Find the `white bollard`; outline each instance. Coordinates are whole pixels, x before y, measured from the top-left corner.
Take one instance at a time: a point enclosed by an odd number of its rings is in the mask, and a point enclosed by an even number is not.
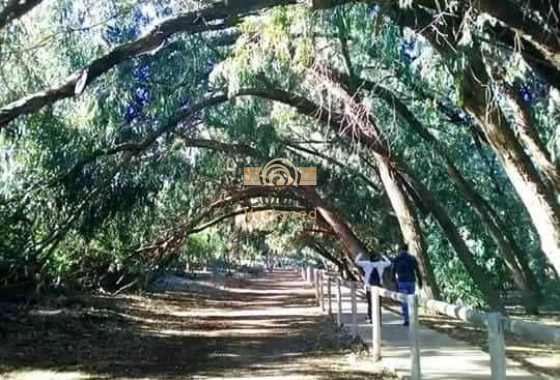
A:
[[[358,336],[357,317],[357,307],[356,286],[356,282],[352,281],[350,284],[351,296],[351,301],[352,323],[352,337],[355,338]]]
[[[338,327],[343,325],[342,320],[342,303],[341,284],[341,279],[337,277],[337,323]]]
[[[494,380],[506,380],[506,356],[505,343],[502,319],[502,314],[495,312],[492,313],[487,313],[487,324],[489,345],[489,349],[491,365],[491,378]]]
[[[407,300],[408,304],[409,324],[409,334],[411,349],[411,380],[420,380],[421,378],[420,356],[419,335],[419,327],[418,304],[418,299],[417,295],[409,295]]]
[[[371,293],[372,317],[372,354],[374,361],[379,361],[381,358],[381,336],[380,303],[379,294],[376,287],[370,287]]]
[[[332,293],[331,289],[332,285],[332,281],[330,276],[328,276],[327,279],[327,288],[328,306],[328,315],[331,316],[332,316]]]
[[[325,311],[324,289],[324,273],[326,273],[322,270],[320,271],[319,272],[319,301],[322,313],[323,312]]]
[[[315,295],[316,301],[319,305],[320,304],[319,295],[319,273],[318,269],[314,268],[313,273],[314,285],[315,291]]]

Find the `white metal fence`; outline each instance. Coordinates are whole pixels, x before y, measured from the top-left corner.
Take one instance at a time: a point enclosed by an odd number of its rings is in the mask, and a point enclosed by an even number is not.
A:
[[[380,297],[408,303],[409,323],[409,335],[411,351],[411,378],[415,380],[421,380],[421,350],[419,336],[419,315],[418,310],[420,306],[437,313],[485,327],[488,333],[488,338],[492,379],[499,380],[506,380],[506,354],[504,332],[509,332],[524,338],[560,346],[560,328],[509,318],[500,313],[492,312],[486,312],[466,307],[455,305],[432,299],[423,299],[415,295],[410,295],[387,290],[379,287],[370,287],[372,307],[372,343],[371,352],[374,360],[378,362],[381,358],[381,340]],[[351,299],[351,322],[350,331],[354,338],[358,336],[357,313],[357,282],[343,280],[335,273],[310,267],[301,269],[301,274],[308,284],[314,286],[317,300],[321,309],[331,315],[333,314],[332,298],[332,285],[336,286],[336,322],[338,326],[342,326],[342,287],[345,283],[350,289]],[[326,280],[327,296],[323,293]]]

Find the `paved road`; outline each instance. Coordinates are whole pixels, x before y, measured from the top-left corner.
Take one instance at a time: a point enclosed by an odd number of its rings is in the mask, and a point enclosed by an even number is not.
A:
[[[489,354],[464,342],[451,338],[446,335],[430,329],[421,325],[420,333],[421,361],[422,379],[433,380],[440,379],[475,380],[490,379],[490,359]],[[410,347],[408,337],[408,327],[404,327],[400,316],[384,309],[382,313],[382,361],[378,364],[394,371],[404,378],[410,377]],[[371,326],[365,323],[367,304],[365,300],[358,298],[358,334],[364,342],[371,346],[372,334]],[[539,376],[532,374],[521,368],[518,363],[508,361],[507,378],[516,380],[539,379]],[[349,330],[352,323],[351,312],[350,290],[347,286],[342,288],[343,301],[343,322]],[[335,295],[336,291],[333,285],[332,294],[332,310],[335,315],[337,311]],[[324,295],[327,297],[326,283]]]

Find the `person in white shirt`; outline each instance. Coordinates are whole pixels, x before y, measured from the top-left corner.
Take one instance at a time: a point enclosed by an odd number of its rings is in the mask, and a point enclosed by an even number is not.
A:
[[[371,322],[372,316],[372,310],[370,286],[384,286],[383,275],[385,269],[391,266],[391,262],[384,254],[381,259],[373,260],[370,256],[363,253],[360,253],[355,260],[356,265],[361,269],[368,306],[368,322]]]

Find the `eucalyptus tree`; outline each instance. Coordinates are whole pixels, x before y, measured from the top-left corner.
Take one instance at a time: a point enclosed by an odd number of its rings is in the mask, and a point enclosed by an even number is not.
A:
[[[13,21],[24,16],[27,13],[40,4],[43,0],[9,0],[3,3],[0,9],[0,29],[1,29]]]
[[[504,290],[510,280],[524,292],[525,307],[538,288],[532,271],[547,274],[537,238],[551,263],[556,265],[558,238],[554,233],[558,170],[555,154],[558,144],[555,120],[558,116],[557,11],[546,2],[508,0],[502,3],[422,0],[409,3],[393,1],[313,1],[305,6],[290,0],[138,2],[127,0],[98,3],[49,0],[17,3],[29,7],[13,14],[0,32],[3,44],[0,89],[0,118],[2,151],[1,258],[18,272],[70,277],[76,270],[99,284],[99,273],[110,269],[113,277],[157,270],[172,261],[209,251],[199,237],[210,236],[223,253],[243,248],[252,255],[262,248],[262,238],[247,239],[243,228],[230,221],[242,218],[240,181],[243,165],[258,166],[279,155],[319,168],[320,182],[315,190],[294,189],[294,197],[315,195],[319,224],[290,223],[265,236],[276,249],[291,240],[311,248],[344,269],[359,251],[384,252],[402,237],[410,243],[428,277],[431,296],[464,297],[475,303],[480,294],[492,307],[502,308],[496,289]],[[214,237],[235,233],[236,248]],[[499,71],[500,63],[513,59],[516,64]],[[341,243],[331,249],[332,237]],[[516,47],[515,35],[524,43]]]
[[[466,11],[466,7],[460,7],[448,16],[442,16],[442,22],[439,28],[431,28],[434,19],[433,14],[425,10],[416,8],[413,14],[406,14],[398,20],[404,25],[420,32],[441,55],[453,58],[465,58],[466,64],[461,67],[461,84],[459,88],[464,107],[479,123],[489,144],[499,159],[505,171],[525,206],[540,237],[543,250],[558,272],[560,268],[560,213],[554,190],[544,182],[537,169],[512,130],[509,121],[498,104],[494,102],[493,84],[487,69],[481,49],[481,39],[469,31],[461,33],[459,20]],[[458,50],[461,38],[465,33],[473,38],[474,43],[471,48]],[[449,37],[445,39],[439,38],[442,33]],[[513,19],[505,18],[514,24]]]

